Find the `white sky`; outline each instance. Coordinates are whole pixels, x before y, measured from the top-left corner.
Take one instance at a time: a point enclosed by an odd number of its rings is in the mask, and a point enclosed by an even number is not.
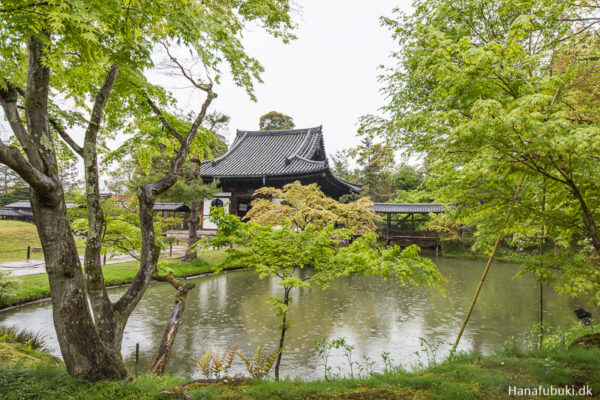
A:
[[[261,115],[273,110],[293,116],[297,129],[323,125],[326,150],[329,154],[356,145],[360,141],[355,137],[359,116],[376,112],[384,103],[384,98],[379,92],[380,84],[376,81],[379,74],[378,66],[384,64],[389,66],[389,55],[398,48],[391,38],[391,33],[379,24],[379,16],[390,16],[395,6],[409,12],[410,0],[372,0],[368,2],[352,0],[298,0],[302,14],[295,17],[298,27],[296,34],[298,39],[286,45],[258,29],[245,33],[244,42],[249,54],[259,60],[266,70],[262,76],[264,83],[256,86],[257,102],[252,102],[243,89],[237,87],[224,75],[220,86],[215,89],[218,95],[211,108],[231,116],[229,140],[233,139],[236,130],[256,130]],[[174,91],[184,111],[197,110],[203,99],[202,92],[191,93],[180,89],[174,84],[169,88]]]

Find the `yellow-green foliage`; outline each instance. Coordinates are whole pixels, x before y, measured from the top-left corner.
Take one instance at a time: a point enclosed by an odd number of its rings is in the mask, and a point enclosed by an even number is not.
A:
[[[200,367],[206,377],[209,378],[211,374],[212,349],[213,348],[209,348],[209,350],[205,353],[201,359],[197,360],[195,360]]]
[[[247,357],[242,352],[237,352],[240,358],[244,361],[247,370],[251,377],[255,379],[261,379],[267,375],[272,366],[275,362],[282,349],[276,349],[269,353],[263,351],[262,346],[258,346],[257,350],[252,358]]]
[[[270,226],[283,225],[287,220],[292,228],[304,229],[310,223],[319,229],[331,224],[337,228],[347,228],[355,234],[363,234],[374,232],[379,218],[373,211],[366,208],[373,204],[367,197],[348,204],[341,203],[324,195],[316,184],[304,185],[297,181],[287,185],[280,189],[267,187],[256,190],[254,195],[261,196],[252,202],[252,207],[244,219],[264,225]]]
[[[231,367],[236,354],[237,354],[237,343],[229,349],[223,352],[215,351],[211,348],[205,353],[201,359],[196,361],[207,378],[213,375],[218,379],[222,373],[226,374]]]

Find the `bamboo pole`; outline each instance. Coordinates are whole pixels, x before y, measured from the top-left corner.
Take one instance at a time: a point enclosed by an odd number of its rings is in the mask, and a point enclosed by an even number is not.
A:
[[[540,321],[539,336],[539,349],[543,349],[544,319],[543,320],[544,314],[543,289],[543,279],[540,278],[539,283],[539,317]],[[540,270],[543,270],[544,266],[543,259],[543,253],[545,241],[545,225],[543,219],[540,228],[539,254],[540,258]],[[546,191],[545,176],[544,179],[542,189],[543,190],[542,197],[542,206],[541,204],[542,219],[545,212],[546,200]]]
[[[503,224],[500,229],[500,232],[497,238],[478,285],[473,299],[467,313],[453,347],[452,352],[455,352],[476,303],[480,292],[498,248],[503,235],[503,231],[506,225],[509,220],[513,210],[514,202],[516,199],[524,181],[525,177],[525,173],[523,173],[513,196],[513,201],[507,213]]]

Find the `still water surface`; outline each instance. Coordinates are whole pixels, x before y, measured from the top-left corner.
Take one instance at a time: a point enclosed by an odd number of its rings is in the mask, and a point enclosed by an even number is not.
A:
[[[437,262],[439,270],[446,277],[445,298],[438,290],[428,287],[402,286],[398,280],[356,276],[337,280],[327,289],[293,289],[290,316],[293,324],[287,335],[281,370],[283,376],[310,378],[323,377],[323,367],[313,351],[314,339],[345,337],[347,342],[354,345],[353,359],[360,362],[364,356],[375,362],[373,370],[383,370],[382,352],[389,352],[394,362],[408,368],[415,366],[419,359],[414,352],[422,351],[419,338],[424,338],[431,343],[442,342],[437,355],[439,360],[445,356],[459,329],[483,269],[483,261],[448,259],[440,257]],[[275,279],[258,279],[250,270],[194,279],[197,288],[189,293],[185,311],[167,370],[185,377],[201,377],[201,372],[193,359],[199,359],[208,348],[225,349],[237,343],[244,353],[251,353],[259,346],[274,349],[279,339],[278,322],[267,302],[268,296],[281,296],[282,290]],[[513,279],[520,267],[514,264],[495,263],[491,269],[459,348],[490,354],[512,336],[523,341],[524,333],[539,319],[538,286],[531,277]],[[128,367],[133,371],[135,344],[140,343],[140,371],[148,369],[171,313],[175,291],[169,284],[158,284],[150,287],[130,319],[125,332],[122,351]],[[0,313],[0,326],[15,326],[45,333],[52,353],[60,356],[52,321],[51,305],[46,303]],[[572,310],[583,306],[597,316],[600,310],[586,305],[584,300],[558,296],[549,288],[545,289],[545,323],[569,327],[577,321]],[[347,363],[342,354],[333,353],[328,364],[346,371]],[[244,373],[243,364],[235,364],[232,373]],[[125,288],[111,290],[111,297],[117,298]]]

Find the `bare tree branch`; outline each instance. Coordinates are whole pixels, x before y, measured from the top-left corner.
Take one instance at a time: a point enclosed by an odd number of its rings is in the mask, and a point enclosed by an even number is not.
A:
[[[118,64],[115,62],[111,67],[100,90],[96,96],[89,124],[85,134],[85,142],[96,141],[97,134],[99,130],[105,107],[111,94],[117,77],[119,73]]]
[[[21,145],[32,164],[41,169],[44,166],[41,158],[35,147],[31,137],[24,124],[19,113],[17,102],[18,94],[24,95],[23,90],[5,80],[6,89],[0,89],[0,102],[14,134]]]
[[[54,186],[54,182],[49,177],[42,173],[36,168],[26,159],[18,148],[6,145],[0,141],[0,163],[4,164],[13,170],[26,182],[40,192],[47,193],[51,191]]]
[[[84,161],[84,170],[86,189],[86,197],[89,227],[86,240],[84,263],[84,271],[88,295],[100,336],[104,342],[113,346],[113,350],[118,352],[120,348],[120,339],[115,342],[116,336],[115,331],[121,328],[116,326],[113,307],[107,293],[102,270],[101,258],[102,242],[105,221],[102,206],[102,199],[100,195],[97,147],[97,139],[106,105],[113,90],[114,85],[119,73],[119,67],[116,61],[108,71],[101,87],[96,95],[89,122],[85,133],[82,154]]]
[[[180,142],[183,143],[185,140],[183,136],[173,128],[170,124],[166,119],[163,114],[153,101],[147,95],[147,102],[154,112],[159,118],[161,122],[167,131]]]
[[[206,92],[210,92],[213,87],[209,84],[198,82],[192,77],[191,71],[187,69],[171,54],[167,45],[163,42],[162,44],[165,49],[168,56],[174,65],[180,70],[182,74],[193,86]]]
[[[114,305],[115,311],[124,314],[131,313],[143,295],[145,289],[151,280],[154,273],[160,252],[155,241],[153,223],[154,223],[153,208],[155,197],[167,190],[177,182],[179,170],[187,158],[192,143],[212,101],[218,95],[210,88],[201,109],[188,134],[182,144],[175,159],[171,162],[171,170],[159,181],[141,186],[138,195],[140,201],[139,205],[140,223],[142,234],[142,249],[140,269],[129,288]]]
[[[195,137],[200,126],[206,115],[209,105],[218,95],[209,89],[207,96],[202,106],[200,111],[183,143],[182,141],[182,146],[172,163],[170,172],[162,179],[152,184],[144,185],[144,186],[152,191],[152,197],[160,194],[167,190],[176,182],[179,169],[187,157],[191,144]]]
[[[83,157],[83,148],[76,143],[67,133],[57,120],[49,116],[49,121],[52,126],[59,135],[69,146],[69,147],[79,155]]]

